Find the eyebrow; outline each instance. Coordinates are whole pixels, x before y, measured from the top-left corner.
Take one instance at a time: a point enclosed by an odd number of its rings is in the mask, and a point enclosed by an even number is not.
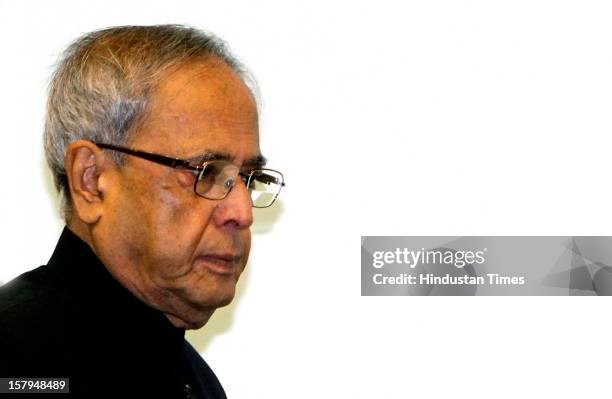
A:
[[[189,158],[191,160],[202,162],[213,160],[226,160],[232,162],[236,159],[228,153],[224,152],[214,151],[207,151],[200,155],[195,157]],[[267,158],[260,154],[255,156],[248,159],[243,162],[241,167],[262,168],[267,164]]]

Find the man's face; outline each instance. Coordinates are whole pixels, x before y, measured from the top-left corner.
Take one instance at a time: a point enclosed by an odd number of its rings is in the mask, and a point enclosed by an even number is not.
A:
[[[215,308],[228,304],[234,296],[236,283],[246,264],[250,248],[250,226],[253,220],[250,196],[241,179],[224,200],[210,200],[197,196],[193,190],[196,177],[193,172],[171,168],[127,155],[125,165],[118,169],[105,199],[105,213],[93,231],[94,247],[100,248],[99,255],[112,273],[135,294],[150,305],[164,312],[174,324],[188,328],[199,328],[207,321]],[[213,65],[200,63],[184,66],[167,76],[152,97],[147,118],[129,143],[129,147],[184,159],[197,159],[205,153],[227,154],[233,163],[249,170],[248,161],[260,155],[256,106],[250,92],[238,76],[226,65],[219,63]]]

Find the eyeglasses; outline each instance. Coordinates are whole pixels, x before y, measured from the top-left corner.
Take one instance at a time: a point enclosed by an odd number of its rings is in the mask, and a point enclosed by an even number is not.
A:
[[[197,195],[210,200],[219,200],[224,199],[235,185],[238,178],[243,179],[251,198],[252,206],[256,208],[265,208],[271,206],[279,195],[281,188],[285,185],[282,173],[273,169],[257,168],[252,170],[248,173],[240,173],[240,168],[227,160],[212,160],[197,162],[164,156],[159,154],[136,150],[131,148],[102,143],[95,143],[99,148],[113,150],[177,169],[184,169],[197,172],[197,178],[194,184],[194,191]]]

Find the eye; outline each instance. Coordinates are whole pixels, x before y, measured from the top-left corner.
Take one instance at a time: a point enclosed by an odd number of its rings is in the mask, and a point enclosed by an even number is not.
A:
[[[234,178],[230,178],[226,180],[225,180],[224,184],[224,188],[227,190],[231,189],[234,186],[235,182]]]

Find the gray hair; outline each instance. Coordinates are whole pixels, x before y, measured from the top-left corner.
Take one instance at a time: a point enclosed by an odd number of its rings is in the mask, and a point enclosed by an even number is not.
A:
[[[65,156],[68,145],[75,140],[85,140],[123,145],[127,143],[135,127],[146,115],[149,97],[166,72],[193,60],[215,57],[233,69],[249,88],[259,107],[257,86],[252,76],[243,65],[230,51],[226,43],[212,34],[193,28],[180,25],[156,25],[152,26],[125,26],[108,28],[85,34],[69,45],[63,53],[50,82],[44,131],[44,147],[47,162],[51,170],[56,188],[60,194],[64,219],[69,219],[72,207],[65,165]],[[124,159],[120,153],[113,152],[114,160],[121,165]]]

